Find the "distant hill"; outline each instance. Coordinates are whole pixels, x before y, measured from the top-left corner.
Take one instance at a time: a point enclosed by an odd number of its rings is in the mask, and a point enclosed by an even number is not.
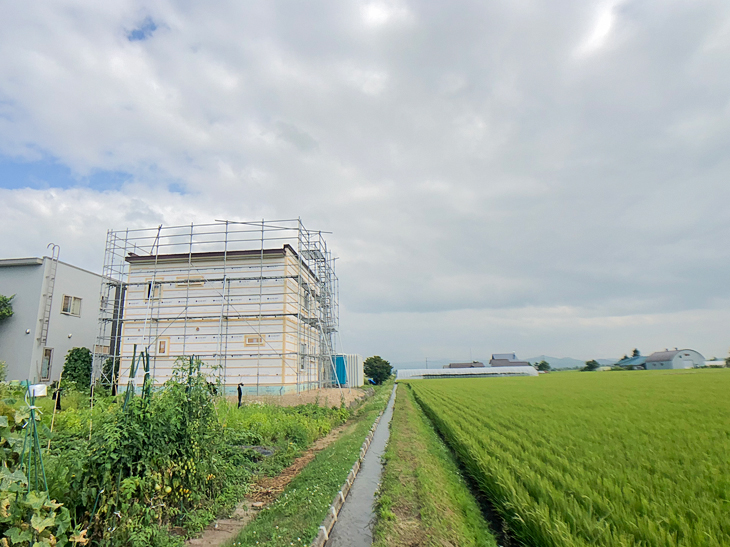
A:
[[[585,361],[583,361],[569,357],[559,358],[542,355],[543,356],[533,357],[526,360],[532,363],[538,362],[544,360],[548,362],[552,368],[557,369],[581,367],[585,366]],[[602,365],[611,365],[617,362],[620,359],[596,359],[597,362]]]

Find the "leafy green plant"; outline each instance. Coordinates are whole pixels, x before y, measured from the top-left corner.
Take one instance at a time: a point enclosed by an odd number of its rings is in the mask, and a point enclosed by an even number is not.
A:
[[[373,379],[376,384],[381,384],[391,376],[392,372],[392,367],[388,361],[379,356],[372,356],[364,360],[364,371],[365,375]]]
[[[90,388],[93,357],[91,352],[88,348],[82,347],[77,347],[72,349],[67,353],[63,369],[62,386],[74,389],[78,391],[88,391]]]
[[[12,316],[14,312],[12,308],[12,301],[15,295],[9,297],[0,295],[0,321],[8,318]]]
[[[68,542],[106,547],[137,546],[168,547],[182,545],[183,539],[169,530],[190,534],[201,530],[216,517],[228,513],[246,493],[246,486],[255,474],[275,474],[291,463],[309,444],[349,418],[352,413],[345,408],[324,408],[312,404],[289,408],[254,403],[240,408],[215,393],[211,386],[219,372],[197,359],[185,358],[175,364],[173,377],[157,390],[150,389],[150,381],[141,389],[132,386],[128,393],[123,386],[118,396],[109,396],[105,390],[95,389],[92,409],[88,390],[76,391],[77,379],[65,384],[61,411],[55,413],[53,435],[49,431],[54,402],[50,397],[35,400],[38,429],[41,434],[49,499],[63,502],[63,507],[54,511],[59,518],[67,511],[74,530],[65,532]],[[26,390],[18,381],[0,385],[0,418],[19,430],[27,420],[27,407],[23,400]],[[22,445],[17,436],[4,436],[1,430],[0,457],[12,472],[17,466]],[[263,456],[251,447],[268,447],[269,454]],[[26,510],[26,522],[30,523],[31,514]]]
[[[67,544],[71,522],[69,510],[49,497],[49,493],[31,489],[30,481],[22,469],[23,457],[27,444],[21,436],[24,429],[30,427],[29,422],[32,418],[29,412],[16,411],[12,423],[5,414],[0,415],[0,454],[2,461],[0,468],[0,532],[4,536],[0,541],[0,546],[42,547],[63,546]]]

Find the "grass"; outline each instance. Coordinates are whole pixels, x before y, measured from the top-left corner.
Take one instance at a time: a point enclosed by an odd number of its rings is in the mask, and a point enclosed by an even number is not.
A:
[[[308,545],[318,533],[318,529],[328,510],[331,502],[345,481],[350,470],[358,457],[362,443],[377,416],[386,406],[393,384],[392,380],[376,388],[376,395],[358,409],[350,427],[334,442],[318,454],[286,488],[277,500],[260,512],[254,521],[248,525],[230,545],[234,546],[243,545],[277,546]]]
[[[730,544],[730,420],[730,370],[606,372],[548,375],[532,378],[506,378],[459,380],[419,380],[410,382],[417,400],[521,543],[536,546],[596,546],[718,547]]]
[[[401,385],[395,404],[389,443],[384,457],[386,464],[382,479],[377,507],[378,518],[374,532],[374,547],[387,547],[395,545],[417,545],[438,547],[456,545],[465,547],[497,545],[477,504],[460,472],[454,457],[437,434],[414,400],[413,395],[407,385]]]

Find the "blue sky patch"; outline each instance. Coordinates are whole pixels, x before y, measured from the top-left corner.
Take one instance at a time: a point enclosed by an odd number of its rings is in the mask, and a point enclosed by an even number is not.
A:
[[[119,171],[96,170],[86,176],[81,176],[75,173],[68,167],[51,158],[29,162],[17,159],[0,156],[0,188],[14,189],[21,188],[32,188],[36,189],[57,188],[86,187],[101,191],[118,189],[133,178],[130,174]]]
[[[127,35],[128,40],[132,42],[145,40],[151,37],[154,32],[158,27],[154,21],[150,17],[146,17],[142,22],[137,28],[129,32]]]

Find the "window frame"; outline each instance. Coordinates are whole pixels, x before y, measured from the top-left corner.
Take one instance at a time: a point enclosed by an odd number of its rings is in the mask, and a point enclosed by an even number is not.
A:
[[[265,338],[265,334],[248,334],[244,336],[244,346],[253,346],[260,347],[266,345]]]
[[[41,365],[39,372],[40,381],[49,381],[51,376],[52,364],[54,349],[49,347],[44,347],[42,356]],[[48,360],[47,375],[43,377],[43,371],[45,359],[48,353]]]
[[[76,317],[81,317],[82,298],[71,295],[64,294],[62,300],[61,313],[65,315]],[[74,304],[78,303],[78,313],[74,313]],[[69,302],[69,307],[67,311],[66,306],[67,298]]]
[[[170,356],[170,337],[158,337],[155,344],[155,356]],[[161,346],[164,348],[162,351],[160,350]]]
[[[145,302],[154,301],[158,301],[162,299],[163,290],[162,286],[162,282],[158,281],[152,281],[152,279],[147,279],[143,288],[143,294]]]

